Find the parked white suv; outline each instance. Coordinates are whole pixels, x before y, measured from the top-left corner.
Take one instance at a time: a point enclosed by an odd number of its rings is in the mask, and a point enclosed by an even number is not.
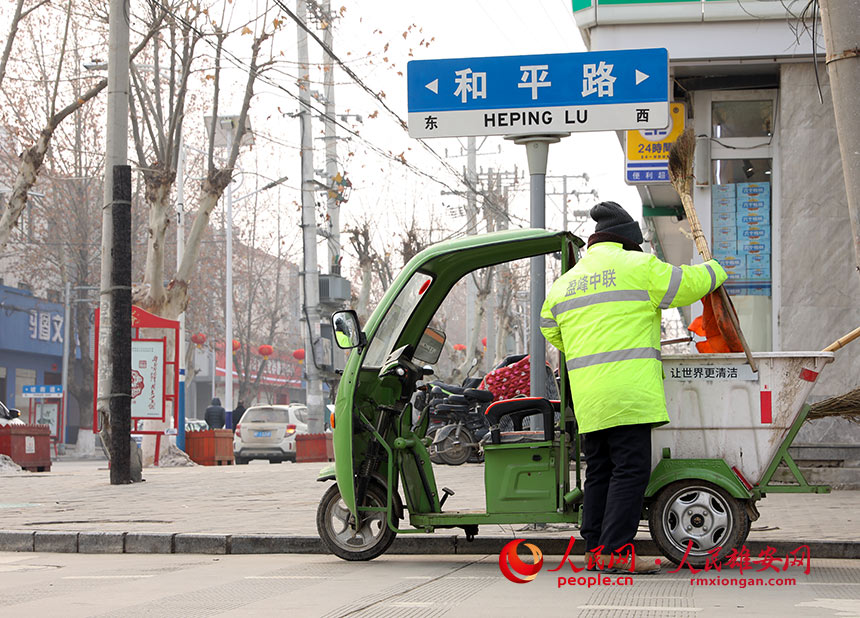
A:
[[[268,459],[271,464],[287,460],[295,462],[296,456],[296,434],[307,433],[307,407],[302,404],[289,404],[287,405],[259,405],[248,408],[243,414],[235,432],[233,442],[234,458],[237,465],[246,464],[252,459]]]

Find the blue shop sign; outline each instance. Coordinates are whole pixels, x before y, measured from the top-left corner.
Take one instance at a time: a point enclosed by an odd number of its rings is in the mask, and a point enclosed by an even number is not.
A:
[[[59,356],[62,354],[64,331],[64,314],[62,305],[35,298],[28,292],[0,285],[0,349]]]

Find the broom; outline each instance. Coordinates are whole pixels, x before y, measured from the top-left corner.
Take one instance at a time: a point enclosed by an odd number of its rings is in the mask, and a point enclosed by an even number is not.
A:
[[[812,405],[807,420],[831,416],[842,416],[853,422],[860,423],[860,387],[848,392],[848,393],[823,400]],[[836,351],[860,336],[860,326],[849,333],[835,341],[822,350],[826,352]]]
[[[704,262],[710,260],[712,256],[696,213],[693,198],[693,171],[695,147],[695,134],[689,126],[671,146],[668,162],[670,181],[681,199],[692,232],[695,245]],[[720,329],[727,340],[739,342],[753,371],[757,373],[757,366],[741,330],[736,312],[724,287],[720,285],[717,297],[711,298],[715,315],[728,317],[730,324],[724,324],[725,318],[718,320]]]

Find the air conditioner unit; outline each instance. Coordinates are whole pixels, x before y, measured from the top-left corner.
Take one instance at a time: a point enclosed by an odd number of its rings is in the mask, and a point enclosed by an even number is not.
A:
[[[350,300],[351,296],[351,284],[348,280],[338,275],[326,274],[319,275],[319,297],[321,303],[339,304]]]

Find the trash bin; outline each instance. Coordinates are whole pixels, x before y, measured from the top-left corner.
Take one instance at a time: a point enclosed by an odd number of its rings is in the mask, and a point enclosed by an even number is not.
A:
[[[23,468],[34,472],[51,471],[50,442],[50,427],[46,425],[28,424],[9,424],[0,426],[0,454],[8,455],[13,461]]]
[[[299,434],[296,438],[296,462],[323,462],[334,461],[332,441],[332,433],[311,434]]]
[[[207,466],[226,465],[232,465],[234,461],[232,444],[233,432],[229,429],[215,429],[211,430],[186,432],[186,452],[190,459],[196,463]]]

